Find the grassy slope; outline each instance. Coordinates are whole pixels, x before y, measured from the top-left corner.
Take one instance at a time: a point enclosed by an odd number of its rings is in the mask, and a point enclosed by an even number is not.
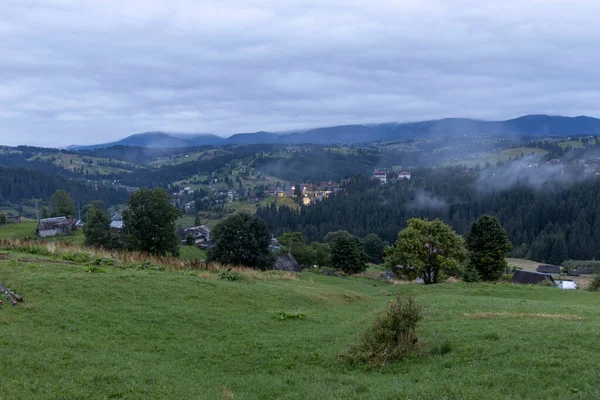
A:
[[[227,215],[242,213],[255,214],[257,206],[267,206],[274,202],[278,208],[283,205],[294,208],[299,208],[299,206],[292,198],[282,197],[268,197],[256,203],[238,202],[225,203],[224,207],[231,213]],[[200,214],[202,224],[207,226],[211,229],[223,219],[208,217],[209,213],[203,210]],[[177,222],[177,227],[181,227],[185,228],[194,226],[195,216],[187,214],[180,218]]]
[[[121,165],[127,168],[131,168],[133,164],[124,161],[97,157],[90,157],[82,155],[63,153],[51,153],[33,157],[29,160],[35,160],[48,161],[54,157],[55,159],[54,164],[65,169],[72,170],[81,168],[82,166],[90,172],[90,173],[103,174],[130,172],[130,170],[111,166],[99,165],[95,163],[102,162],[110,162],[116,165]],[[83,159],[88,159],[93,161],[94,165],[87,164],[82,162]]]
[[[197,259],[202,260],[206,259],[206,252],[203,250],[197,247],[181,246],[180,249],[180,258],[185,260],[192,259]]]
[[[10,260],[0,260],[0,280],[24,295],[25,303],[16,307],[4,306],[0,311],[0,398],[175,398],[298,399],[317,398],[340,399],[577,398],[600,398],[596,367],[600,361],[595,341],[599,328],[600,294],[527,286],[445,284],[433,286],[391,285],[375,281],[303,275],[300,280],[233,282],[216,279],[212,275],[105,268],[106,273],[87,273],[88,267],[31,260],[33,256],[13,253]],[[335,359],[375,317],[396,290],[414,296],[427,309],[421,337],[433,348],[448,340],[453,346],[450,354],[403,362],[376,372],[346,368]],[[280,309],[305,312],[306,320],[276,321],[272,314]],[[551,319],[519,314],[506,314],[498,318],[474,318],[464,314],[485,313],[548,313],[559,317]],[[581,320],[560,319],[576,316]]]

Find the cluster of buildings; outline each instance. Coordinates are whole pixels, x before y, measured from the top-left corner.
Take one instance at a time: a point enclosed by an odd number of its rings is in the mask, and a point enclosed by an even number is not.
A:
[[[335,193],[342,191],[342,189],[331,181],[328,182],[323,182],[318,184],[300,183],[299,185],[300,189],[297,190],[296,186],[288,186],[281,189],[276,189],[274,192],[270,191],[265,191],[265,195],[269,196],[284,197],[302,197],[302,203],[307,206],[313,204],[326,198]]]
[[[388,181],[389,174],[388,174],[387,170],[383,169],[375,169],[371,178],[379,180],[382,184],[386,184]],[[390,179],[391,180],[410,180],[411,178],[411,173],[406,171],[402,171],[396,176]]]
[[[195,191],[188,186],[185,186],[177,192],[174,192],[173,195],[174,196],[176,197],[179,196],[186,194],[192,195],[194,192]]]

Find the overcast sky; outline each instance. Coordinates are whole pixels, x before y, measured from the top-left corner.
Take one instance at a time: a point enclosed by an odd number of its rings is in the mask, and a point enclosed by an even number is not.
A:
[[[262,130],[278,131],[339,124],[408,121],[452,117],[504,119],[531,113],[600,116],[600,3],[596,0],[390,0],[217,0],[0,0],[0,144],[31,144],[53,146],[109,142],[137,132],[152,131],[229,134]]]

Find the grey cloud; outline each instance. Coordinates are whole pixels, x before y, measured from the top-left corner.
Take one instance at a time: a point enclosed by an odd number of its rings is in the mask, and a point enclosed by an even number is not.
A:
[[[449,117],[500,119],[531,113],[599,116],[600,87],[595,85],[600,33],[595,20],[600,8],[596,1],[567,0],[483,2],[471,0],[379,1],[222,0],[218,1],[168,0],[3,0],[0,4],[0,60],[0,142],[8,144],[27,143],[54,145],[108,141],[142,130],[166,130],[228,134],[258,130],[285,130],[338,124],[402,121]]]
[[[484,192],[498,190],[505,190],[518,185],[528,186],[538,190],[544,185],[550,183],[562,185],[570,185],[586,178],[582,173],[576,173],[567,168],[562,164],[540,163],[539,159],[529,157],[521,160],[511,162],[501,167],[486,169],[481,172],[476,182],[476,188],[480,191]]]
[[[432,195],[429,193],[422,190],[418,190],[415,195],[415,198],[407,204],[407,208],[420,209],[441,209],[447,207],[447,204],[444,200]]]

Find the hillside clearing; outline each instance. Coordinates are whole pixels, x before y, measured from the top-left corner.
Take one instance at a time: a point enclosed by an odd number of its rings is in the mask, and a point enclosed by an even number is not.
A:
[[[595,367],[600,361],[594,340],[600,327],[600,294],[540,287],[487,284],[393,285],[363,278],[344,279],[305,273],[294,280],[273,272],[264,280],[227,281],[210,272],[179,271],[175,272],[109,267],[91,268],[85,265],[45,262],[43,257],[9,252],[0,261],[0,281],[21,293],[26,302],[17,306],[3,306],[0,310],[0,398],[236,398],[336,399],[527,398],[600,398]],[[397,292],[413,296],[425,307],[426,316],[420,336],[432,352],[429,358],[405,361],[377,371],[350,368],[340,362],[335,354],[345,350],[385,307],[386,302]],[[281,310],[306,314],[305,320],[279,321],[273,316]],[[487,314],[521,315],[517,317],[476,318],[464,316]],[[445,347],[444,356],[435,351]]]

